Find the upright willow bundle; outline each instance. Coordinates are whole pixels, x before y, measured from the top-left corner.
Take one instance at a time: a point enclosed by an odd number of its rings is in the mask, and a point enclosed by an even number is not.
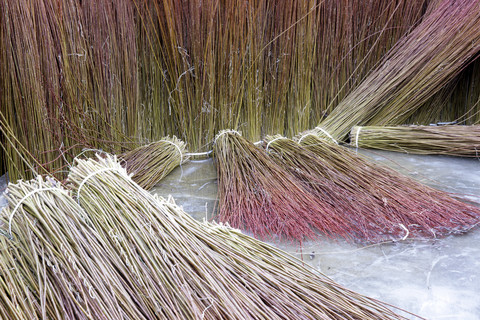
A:
[[[124,248],[124,258],[130,257],[131,268],[142,267],[138,275],[143,279],[155,276],[161,277],[166,272],[170,270],[176,274],[180,287],[176,288],[160,279],[159,286],[165,286],[167,290],[176,290],[184,295],[184,299],[198,305],[189,317],[179,319],[259,319],[295,319],[299,318],[314,319],[405,319],[391,311],[382,303],[347,290],[326,277],[305,267],[296,259],[277,249],[224,226],[197,222],[175,205],[151,195],[132,181],[121,166],[112,158],[97,160],[79,160],[69,175],[69,180],[77,195],[79,201],[91,218],[101,234],[108,231],[110,238],[115,237],[117,245]],[[155,261],[169,264],[169,270],[157,267]]]
[[[350,134],[351,145],[356,147],[377,149],[418,154],[436,154],[469,157],[480,157],[480,126],[446,125],[442,126],[391,126],[385,127],[379,126],[353,127]]]
[[[46,181],[39,177],[35,180],[8,185],[8,194],[9,206],[2,211],[0,223],[2,234],[11,240],[2,237],[0,261],[6,268],[1,269],[0,282],[2,306],[3,319],[152,319],[157,312],[140,299],[140,294],[146,294],[139,279],[129,272],[129,266],[125,264],[116,247],[102,240],[91,226],[91,222],[69,192],[50,180]]]
[[[321,130],[316,129],[305,133],[299,138],[299,143],[307,149],[313,152],[321,159],[324,166],[329,166],[331,170],[341,173],[342,184],[349,184],[359,192],[376,202],[376,206],[382,209],[380,214],[384,216],[382,220],[387,219],[401,227],[409,236],[434,237],[469,230],[480,222],[480,209],[454,199],[447,193],[425,186],[406,176],[400,174],[392,169],[374,163],[348,149],[326,140],[322,138],[323,134]]]
[[[154,142],[147,145],[136,148],[122,155],[121,158],[125,163],[125,167],[128,173],[132,175],[132,179],[143,188],[149,190],[175,168],[187,160],[186,151],[186,144],[175,137],[166,137],[158,141]]]
[[[262,149],[258,148],[235,131],[226,130],[219,133],[215,140],[214,155],[218,176],[218,189],[219,205],[217,219],[238,228],[250,231],[257,237],[263,238],[268,237],[282,236],[289,240],[297,240],[301,241],[305,238],[314,238],[317,230],[328,236],[330,230],[335,230],[337,234],[345,234],[346,226],[339,217],[335,214],[336,210],[332,203],[320,201],[309,190],[304,188],[302,182],[296,179],[295,175],[285,170],[273,161]]]
[[[356,125],[372,125],[403,124],[408,117],[432,96],[448,83],[470,62],[475,58],[480,49],[480,3],[476,0],[444,0],[440,1],[432,1],[423,20],[416,28],[397,43],[382,60],[378,67],[370,73],[359,86],[343,99],[333,111],[321,124],[322,128],[337,140],[342,140],[347,137],[352,127]]]
[[[6,146],[7,169],[13,181],[34,177],[36,173],[54,173],[60,178],[69,161],[84,148],[95,148],[118,154],[130,149],[131,145],[144,140],[155,141],[166,135],[175,135],[188,143],[192,150],[201,150],[219,130],[230,127],[241,128],[247,138],[258,140],[262,132],[275,133],[280,132],[297,133],[316,124],[358,83],[398,39],[421,19],[427,0],[375,1],[353,0],[332,1],[312,0],[263,0],[255,1],[233,0],[193,0],[185,2],[170,0],[133,1],[129,0],[56,0],[0,0],[0,112],[4,113],[11,128]]]
[[[333,228],[328,230],[330,233],[364,242],[379,242],[384,240],[399,239],[405,234],[405,230],[399,225],[399,221],[385,213],[384,203],[379,203],[374,196],[357,187],[350,177],[330,164],[328,158],[320,158],[313,152],[301,146],[293,140],[278,135],[276,136],[269,136],[265,139],[267,152],[278,165],[283,167],[296,176],[298,180],[303,182],[315,195],[319,202],[326,202],[336,209],[334,213],[347,227],[343,231]],[[339,235],[339,230],[346,233]]]

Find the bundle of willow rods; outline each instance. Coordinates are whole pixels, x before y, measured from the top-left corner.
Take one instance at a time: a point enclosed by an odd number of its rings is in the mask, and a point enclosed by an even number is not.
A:
[[[329,164],[327,159],[321,158],[311,151],[301,146],[296,141],[278,135],[274,136],[267,136],[265,140],[267,152],[277,164],[283,167],[294,175],[315,193],[320,202],[327,202],[335,208],[335,215],[349,227],[341,231],[347,234],[340,233],[334,228],[328,231],[334,234],[364,242],[378,242],[398,238],[400,233],[404,233],[398,222],[388,215],[385,215],[385,209],[383,203],[379,203],[374,196],[359,189],[347,175]]]
[[[377,149],[417,154],[433,154],[448,155],[466,157],[480,157],[480,125],[469,126],[459,125],[444,125],[442,126],[389,126],[385,127],[379,126],[353,127],[350,134],[351,145],[356,147]]]
[[[157,311],[146,304],[139,296],[148,294],[143,289],[143,283],[132,274],[115,246],[103,241],[91,226],[91,221],[68,192],[52,180],[45,180],[40,176],[35,180],[9,185],[7,193],[9,204],[2,212],[0,218],[3,233],[0,259],[6,268],[1,269],[0,284],[2,305],[3,319],[152,319]]]
[[[352,127],[356,125],[397,125],[404,124],[408,118],[430,98],[460,73],[463,68],[475,58],[480,49],[480,3],[476,0],[443,0],[439,1],[431,1],[428,8],[423,21],[393,47],[384,57],[378,67],[374,70],[347,96],[340,103],[320,125],[332,136],[338,140],[346,139]]]
[[[149,190],[175,168],[188,160],[186,153],[186,143],[174,137],[165,137],[158,141],[153,142],[147,145],[136,148],[122,155],[121,159],[125,162],[125,166],[128,173],[132,175],[132,179],[143,188]]]
[[[467,231],[480,222],[480,209],[454,199],[448,193],[431,188],[422,184],[387,167],[376,164],[348,149],[323,138],[323,132],[317,128],[302,134],[298,140],[300,145],[313,152],[320,158],[324,160],[323,165],[342,174],[336,178],[343,184],[349,184],[360,193],[375,200],[382,210],[383,217],[396,223],[403,229],[408,229],[407,235],[423,237],[432,237],[441,236],[451,233]]]
[[[283,237],[288,240],[294,240],[301,241],[306,238],[315,238],[318,231],[327,236],[331,236],[330,231],[334,229],[336,234],[345,235],[349,227],[334,213],[337,211],[332,203],[320,201],[291,173],[285,170],[271,159],[263,149],[258,148],[235,131],[223,130],[216,136],[214,147],[214,155],[218,178],[218,189],[219,207],[216,219],[237,228],[252,232],[255,237],[266,238]]]
[[[175,205],[151,195],[132,181],[120,164],[112,158],[93,160],[78,160],[69,175],[69,181],[77,195],[79,201],[92,220],[99,233],[109,231],[125,249],[133,268],[137,265],[143,266],[142,278],[154,273],[161,275],[167,270],[154,266],[155,260],[171,261],[171,268],[183,282],[181,287],[176,288],[166,285],[167,289],[182,292],[191,300],[203,305],[190,317],[180,319],[200,318],[205,319],[300,319],[405,319],[388,309],[385,304],[358,294],[341,287],[325,276],[303,266],[299,261],[277,249],[224,226],[197,222]],[[148,265],[153,269],[145,270]]]

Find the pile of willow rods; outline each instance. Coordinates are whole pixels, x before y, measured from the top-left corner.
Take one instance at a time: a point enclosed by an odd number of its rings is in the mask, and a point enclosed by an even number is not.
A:
[[[237,228],[251,232],[255,237],[272,239],[278,236],[290,241],[294,240],[300,242],[305,239],[317,237],[317,230],[329,237],[332,230],[341,235],[346,236],[347,227],[336,213],[338,211],[331,202],[318,200],[294,174],[285,170],[271,159],[263,150],[247,140],[236,131],[226,130],[220,132],[215,139],[214,150],[214,156],[218,178],[218,191],[219,205],[216,219]]]
[[[433,237],[442,236],[452,233],[465,232],[478,224],[480,217],[480,209],[474,206],[462,202],[455,199],[448,193],[431,188],[420,183],[387,167],[375,163],[349,149],[334,143],[330,140],[325,140],[323,130],[315,129],[304,133],[298,139],[299,144],[317,155],[322,161],[323,166],[338,174],[327,176],[333,181],[367,197],[374,201],[379,210],[376,214],[382,215],[377,218],[390,220],[400,226],[396,233],[403,232],[405,236],[418,237]]]
[[[373,195],[363,192],[348,175],[327,163],[327,159],[318,156],[313,152],[299,145],[296,141],[278,135],[276,136],[268,136],[265,140],[267,153],[277,164],[290,172],[310,190],[320,202],[326,202],[336,209],[334,213],[346,228],[340,229],[334,225],[329,225],[328,233],[361,242],[374,243],[389,240],[399,240],[405,233],[399,223],[386,214],[384,205],[379,203]]]
[[[197,318],[214,319],[221,317],[231,319],[254,319],[258,318],[275,319],[309,318],[322,319],[404,319],[391,311],[384,304],[343,288],[326,277],[305,267],[298,261],[279,250],[224,226],[197,222],[176,205],[151,195],[131,180],[126,172],[114,158],[109,158],[95,160],[79,160],[69,174],[69,182],[80,203],[100,233],[110,230],[110,234],[117,237],[133,265],[142,265],[144,272],[137,274],[143,278],[148,274],[160,276],[165,270],[156,266],[156,262],[170,261],[172,271],[177,275],[179,288],[166,286],[166,290],[175,290],[186,295],[186,300],[196,304],[198,308],[193,310]],[[151,266],[151,270],[145,270],[146,266]]]
[[[121,158],[124,162],[125,167],[128,173],[132,175],[132,179],[143,188],[149,190],[175,168],[188,160],[186,153],[186,143],[179,139],[175,137],[165,137],[159,140],[124,153]]]
[[[416,154],[432,154],[447,155],[465,157],[480,157],[480,125],[467,126],[461,125],[444,125],[438,126],[367,126],[363,127],[357,126],[352,128],[350,135],[350,144],[355,147],[376,149],[393,151]]]
[[[7,193],[9,204],[1,213],[0,220],[2,243],[0,259],[6,268],[0,270],[3,286],[6,290],[1,292],[3,319],[153,319],[157,310],[147,305],[145,301],[138,298],[142,295],[146,295],[141,279],[130,273],[128,266],[116,246],[104,241],[92,227],[92,222],[68,191],[52,180],[45,180],[40,176],[33,180],[9,185]]]
[[[410,32],[397,42],[382,59],[378,65],[351,93],[347,95],[329,115],[326,119],[320,122],[321,127],[337,140],[342,141],[346,139],[352,127],[356,125],[397,125],[404,124],[408,118],[426,102],[449,83],[471,62],[475,60],[480,50],[480,6],[477,0],[442,0],[430,2],[423,20]]]

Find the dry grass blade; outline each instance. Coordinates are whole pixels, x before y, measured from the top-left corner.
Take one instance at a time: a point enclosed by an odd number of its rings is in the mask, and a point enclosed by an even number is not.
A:
[[[301,134],[300,144],[324,160],[324,165],[342,174],[341,179],[347,181],[342,183],[347,184],[366,196],[373,197],[382,210],[383,219],[388,219],[403,227],[396,232],[399,233],[404,228],[408,229],[406,236],[432,237],[441,236],[451,233],[463,232],[469,230],[480,222],[480,209],[454,199],[447,193],[425,186],[406,176],[400,174],[394,170],[374,163],[344,147],[332,143],[320,137],[323,133],[317,129]]]
[[[132,175],[132,179],[143,188],[149,190],[175,168],[188,160],[186,154],[186,144],[175,137],[166,137],[160,140],[132,150],[122,155],[121,158],[125,163],[125,167],[128,173]]]
[[[7,288],[2,299],[6,300],[5,319],[17,319],[16,314],[23,313],[30,319],[150,319],[155,316],[156,310],[150,307],[141,299],[142,289],[141,282],[130,274],[128,266],[122,259],[115,246],[110,246],[99,237],[83,211],[66,190],[50,180],[45,181],[39,176],[36,180],[9,185],[8,194],[9,206],[2,211],[1,217],[4,235],[12,238],[8,241],[3,240],[1,260],[9,269],[2,269],[3,286]]]
[[[129,244],[124,248],[138,255],[138,261],[132,260],[133,266],[142,261],[142,279],[151,274],[163,274],[166,269],[158,269],[152,264],[156,260],[168,261],[171,269],[178,278],[184,281],[181,287],[168,286],[168,290],[177,290],[193,303],[203,304],[203,308],[192,309],[191,318],[216,319],[220,318],[241,319],[404,319],[391,311],[382,303],[342,288],[326,277],[305,267],[296,259],[279,250],[225,226],[206,223],[199,223],[174,204],[151,195],[133,182],[115,159],[108,158],[97,160],[79,160],[69,176],[70,183],[78,193],[78,199],[94,223],[118,223],[103,226],[106,230],[116,225],[115,234]]]
[[[367,193],[355,186],[355,182],[351,181],[350,177],[328,163],[328,159],[319,157],[313,152],[301,146],[293,140],[276,135],[266,138],[267,152],[277,164],[289,171],[305,184],[315,194],[318,201],[328,203],[335,209],[333,215],[338,223],[327,225],[328,232],[349,239],[353,239],[363,242],[377,242],[399,238],[399,234],[404,232],[397,222],[385,215],[385,207],[383,203],[379,203],[374,195]],[[343,228],[338,228],[339,224]]]
[[[395,126],[383,127],[381,126],[353,127],[350,134],[351,145],[356,147],[377,149],[409,153],[418,154],[433,154],[448,155],[466,157],[480,157],[480,126],[444,125],[446,126]]]
[[[340,230],[346,227],[335,217],[335,208],[327,201],[321,202],[291,173],[285,170],[271,159],[262,149],[258,148],[238,133],[226,130],[219,133],[215,139],[214,155],[218,176],[218,187],[219,207],[216,219],[229,224],[236,228],[247,230],[259,238],[271,238],[278,236],[291,240],[301,241],[306,238],[315,238],[317,230],[330,237],[329,230],[336,229],[338,233],[346,234]]]

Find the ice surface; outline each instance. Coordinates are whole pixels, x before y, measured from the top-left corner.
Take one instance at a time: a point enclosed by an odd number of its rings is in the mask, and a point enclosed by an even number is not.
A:
[[[7,201],[4,195],[7,185],[7,177],[8,176],[4,175],[0,177],[0,209],[7,205]]]

